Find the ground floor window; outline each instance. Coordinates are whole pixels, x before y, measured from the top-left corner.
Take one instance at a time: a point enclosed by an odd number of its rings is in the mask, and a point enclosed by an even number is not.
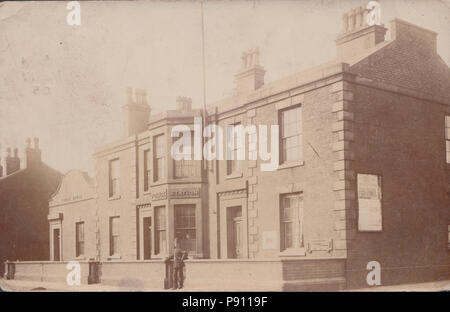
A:
[[[159,207],[155,207],[155,254],[165,253],[167,252],[166,223],[166,217],[165,208],[166,207],[163,206]]]
[[[301,193],[296,193],[292,194],[286,194],[281,196],[280,215],[280,237],[281,239],[280,244],[281,250],[285,250],[293,248],[299,248],[303,247],[303,197]]]
[[[196,230],[195,205],[175,205],[175,235],[180,241],[183,249],[187,251],[196,251]]]
[[[77,222],[76,225],[76,257],[80,256],[85,254],[84,245],[85,240],[84,239],[84,222]]]
[[[114,255],[119,254],[119,225],[120,217],[110,217],[110,256]]]

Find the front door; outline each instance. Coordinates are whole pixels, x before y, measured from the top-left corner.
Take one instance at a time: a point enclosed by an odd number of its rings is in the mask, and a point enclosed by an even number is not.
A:
[[[243,242],[242,235],[243,231],[242,230],[242,216],[238,216],[240,217],[235,217],[233,220],[233,231],[234,239],[233,243],[234,247],[234,252],[235,258],[242,258],[243,250],[242,251],[243,245],[242,240]]]
[[[144,260],[146,259],[150,259],[151,257],[152,243],[151,232],[152,234],[151,227],[151,217],[146,217],[144,218],[143,219],[143,235],[144,255]]]
[[[53,258],[54,261],[60,261],[60,229],[53,229],[53,249],[54,253]]]
[[[229,207],[228,210],[228,258],[243,258],[243,225],[242,210],[240,205],[235,207]]]

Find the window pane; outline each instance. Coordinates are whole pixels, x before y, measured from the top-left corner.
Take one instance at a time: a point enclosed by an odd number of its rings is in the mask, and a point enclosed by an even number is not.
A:
[[[166,249],[167,244],[166,241],[166,231],[164,230],[157,230],[155,234],[155,254],[164,253],[166,253],[167,250]]]
[[[76,224],[76,255],[77,257],[84,254],[84,224],[83,222],[79,222],[77,223]]]
[[[300,160],[302,157],[302,118],[301,107],[297,107],[289,110],[282,111],[281,116],[281,162],[290,161]]]
[[[302,223],[303,213],[302,194],[290,194],[282,196],[281,201],[280,213],[281,231],[280,235],[281,237],[281,249],[303,247],[303,225]]]
[[[117,159],[110,161],[110,175],[112,179],[120,177],[119,176],[119,160]]]
[[[292,234],[293,234],[292,223],[284,223],[285,244],[285,248],[291,248],[293,247]]]
[[[156,207],[155,210],[155,225],[156,229],[160,230],[164,230],[166,228],[165,211],[165,207]]]
[[[110,255],[114,255],[114,254],[118,253],[119,239],[119,217],[111,217],[110,220]]]
[[[233,158],[234,159],[228,159],[227,162],[227,173],[228,175],[239,171],[240,169],[239,163],[237,159],[238,155],[237,154],[238,146],[237,141],[238,133],[233,132],[229,133],[233,135],[233,139],[234,145],[233,143],[233,148],[231,148],[231,154]],[[242,123],[239,122],[232,125],[235,127],[238,126]]]
[[[147,191],[149,189],[151,169],[151,157],[150,150],[145,150],[144,153],[144,190],[146,190]]]
[[[78,241],[84,241],[84,223],[80,222],[76,224],[76,236]]]
[[[119,176],[120,172],[119,171],[119,161],[120,160],[116,159],[115,160],[111,160],[109,163],[109,196],[113,196],[118,194]]]
[[[183,145],[181,153],[182,156],[190,159],[175,160],[175,177],[180,178],[195,177],[199,175],[197,172],[197,166],[199,169],[199,161],[194,161],[194,148],[193,144],[194,144],[193,132],[190,132],[191,136],[191,146],[190,153],[186,146]],[[174,141],[178,140],[178,138],[174,138]]]
[[[155,163],[155,169],[154,167],[155,173],[154,180],[157,181],[164,177],[165,173],[165,148],[164,135],[159,135],[154,138]]]
[[[175,205],[175,236],[179,238],[183,249],[190,251],[196,251],[196,239],[195,216],[195,205]]]

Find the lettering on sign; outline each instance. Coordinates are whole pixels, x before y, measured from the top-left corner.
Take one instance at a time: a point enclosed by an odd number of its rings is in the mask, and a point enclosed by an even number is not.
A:
[[[71,196],[62,199],[62,203],[63,202],[77,201],[83,199],[83,195],[81,194],[76,194],[74,195],[70,197]]]
[[[181,189],[171,190],[170,193],[170,198],[195,198],[200,197],[200,189],[198,188],[187,188],[185,189]]]
[[[167,199],[167,190],[164,190],[164,191],[153,193],[152,194],[152,200],[162,200]]]
[[[309,253],[312,253],[314,251],[324,251],[331,252],[333,247],[332,240],[330,239],[320,239],[316,240],[310,240],[307,245],[307,249]]]

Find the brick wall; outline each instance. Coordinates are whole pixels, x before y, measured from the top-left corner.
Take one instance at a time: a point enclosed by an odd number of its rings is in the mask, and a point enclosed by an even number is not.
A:
[[[356,105],[354,105],[355,125],[354,151],[355,155],[354,168],[356,172],[382,175],[382,232],[369,233],[357,232],[348,253],[348,279],[349,287],[367,286],[365,279],[368,272],[366,266],[368,262],[374,260],[380,262],[382,271],[382,284],[389,284],[449,278],[450,252],[447,247],[447,225],[450,218],[450,203],[446,188],[448,181],[445,159],[444,118],[444,107],[438,104],[394,93],[356,85],[353,91]]]
[[[97,195],[99,234],[100,259],[107,259],[110,255],[110,217],[120,216],[119,227],[120,234],[119,243],[119,253],[121,259],[137,259],[137,228],[136,207],[132,204],[136,198],[136,157],[135,142],[133,138],[129,138],[120,145],[117,146],[106,153],[98,155],[96,159],[95,174],[97,181]],[[112,198],[109,197],[109,161],[116,158],[119,158],[120,178],[119,195]]]
[[[395,20],[390,23],[393,42],[352,66],[350,71],[358,75],[349,86],[353,99],[349,109],[354,118],[353,127],[354,141],[351,146],[353,152],[349,161],[355,172],[380,175],[382,179],[382,231],[370,233],[354,231],[354,239],[350,243],[348,249],[347,275],[349,287],[367,287],[366,280],[367,273],[366,266],[369,261],[380,261],[382,273],[381,284],[392,284],[433,280],[449,277],[450,255],[447,246],[447,227],[450,217],[450,200],[448,195],[449,173],[445,161],[444,115],[450,104],[448,89],[450,82],[449,69],[436,52],[436,34],[432,32],[399,20]],[[350,206],[351,213],[357,216],[357,202]],[[356,219],[350,219],[350,227],[357,228]],[[356,186],[350,186],[351,191],[356,193]]]

